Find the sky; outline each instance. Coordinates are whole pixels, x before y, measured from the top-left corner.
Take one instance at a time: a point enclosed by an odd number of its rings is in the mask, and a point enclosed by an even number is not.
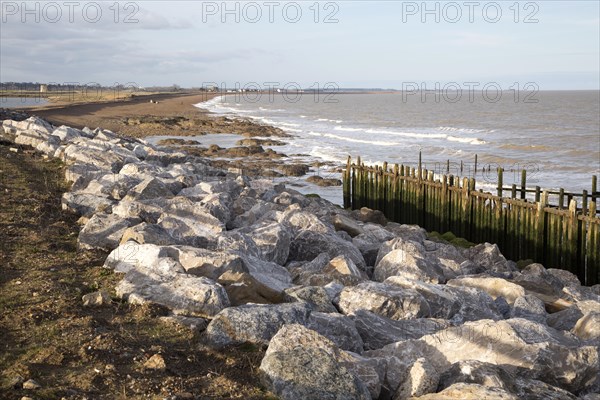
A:
[[[245,1],[241,2],[161,1],[102,2],[74,1],[38,2],[2,1],[0,5],[0,82],[19,81],[137,86],[174,85],[196,87],[212,83],[229,87],[322,87],[331,84],[341,87],[384,88],[402,89],[414,84],[429,89],[454,83],[459,86],[497,84],[505,88],[533,84],[541,90],[600,89],[600,1],[455,1],[351,1]]]

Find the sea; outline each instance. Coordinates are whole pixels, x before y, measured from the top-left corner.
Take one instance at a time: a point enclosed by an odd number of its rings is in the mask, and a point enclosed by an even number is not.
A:
[[[21,108],[42,106],[48,103],[48,100],[40,97],[12,97],[0,96],[0,108]]]
[[[451,94],[391,92],[383,93],[236,93],[220,96],[196,105],[217,114],[249,119],[281,128],[292,137],[282,139],[287,145],[271,147],[295,159],[318,164],[310,172],[325,177],[340,177],[339,168],[345,164],[349,155],[354,161],[359,155],[364,163],[380,165],[384,162],[416,166],[420,152],[423,166],[438,175],[447,174],[474,177],[477,182],[476,190],[495,191],[498,167],[504,168],[504,185],[521,184],[521,169],[527,169],[527,186],[553,190],[561,188],[572,192],[591,191],[592,175],[600,175],[600,91],[542,91],[525,94],[505,90],[492,96],[459,96]],[[337,204],[342,202],[341,187],[323,188],[307,185],[301,177],[295,182],[298,190],[318,194]],[[233,137],[210,137],[211,144],[233,145]]]

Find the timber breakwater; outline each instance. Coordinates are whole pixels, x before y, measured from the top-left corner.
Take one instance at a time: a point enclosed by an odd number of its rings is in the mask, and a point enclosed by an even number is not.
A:
[[[319,198],[308,197],[269,180],[249,178],[211,167],[205,159],[118,135],[110,131],[56,127],[33,116],[25,121],[4,121],[2,140],[29,147],[66,163],[65,179],[73,183],[62,199],[63,209],[80,216],[79,248],[107,251],[105,267],[123,276],[112,296],[134,303],[155,303],[169,309],[174,319],[203,331],[207,341],[216,349],[243,343],[267,348],[260,369],[264,385],[282,399],[483,399],[593,399],[600,388],[600,303],[599,286],[582,286],[575,274],[533,263],[521,269],[502,255],[496,244],[484,243],[464,249],[429,237],[421,227],[388,222],[381,212],[365,208],[345,210]]]

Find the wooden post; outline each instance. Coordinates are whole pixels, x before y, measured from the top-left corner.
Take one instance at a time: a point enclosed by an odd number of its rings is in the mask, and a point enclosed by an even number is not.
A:
[[[479,155],[475,154],[474,166],[474,170],[473,177],[476,177],[477,172],[478,156]]]
[[[577,201],[572,199],[569,203],[569,215],[567,239],[568,240],[566,260],[569,264],[567,268],[578,276],[581,280],[585,281],[585,274],[584,270],[579,268],[577,264],[577,234],[578,228],[577,205]]]
[[[541,188],[538,186],[536,186],[535,189],[535,201],[536,203],[540,201],[540,196]]]
[[[526,197],[526,171],[527,170],[523,169],[521,175],[521,199],[525,199]]]
[[[591,198],[591,201],[596,201],[597,195],[598,194],[597,189],[597,175],[593,175],[592,178]]]
[[[560,188],[559,193],[559,201],[558,205],[559,209],[563,209],[564,199],[564,189],[562,188]]]
[[[348,156],[345,172],[343,175],[343,203],[345,209],[351,208],[351,158],[352,157]]]
[[[548,262],[547,260],[546,245],[548,241],[548,232],[546,228],[547,222],[547,218],[546,214],[545,209],[548,203],[548,192],[549,191],[545,190],[542,195],[540,200],[537,204],[536,221],[536,260],[544,264]]]
[[[498,186],[497,187],[497,195],[498,197],[502,197],[503,195],[503,169],[499,167],[497,171],[498,175],[497,182]]]
[[[596,202],[591,201],[589,205],[589,211],[588,216],[590,220],[586,240],[586,262],[587,268],[586,285],[592,285],[600,282],[600,246],[598,234],[598,229],[600,224],[592,222],[596,216]]]
[[[511,198],[514,199],[516,198],[516,184],[512,184],[511,189]]]

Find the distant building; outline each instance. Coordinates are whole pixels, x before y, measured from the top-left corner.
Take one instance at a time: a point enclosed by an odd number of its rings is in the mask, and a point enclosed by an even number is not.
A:
[[[40,84],[40,88],[39,89],[40,93],[44,93],[48,92],[48,88],[47,84]]]

